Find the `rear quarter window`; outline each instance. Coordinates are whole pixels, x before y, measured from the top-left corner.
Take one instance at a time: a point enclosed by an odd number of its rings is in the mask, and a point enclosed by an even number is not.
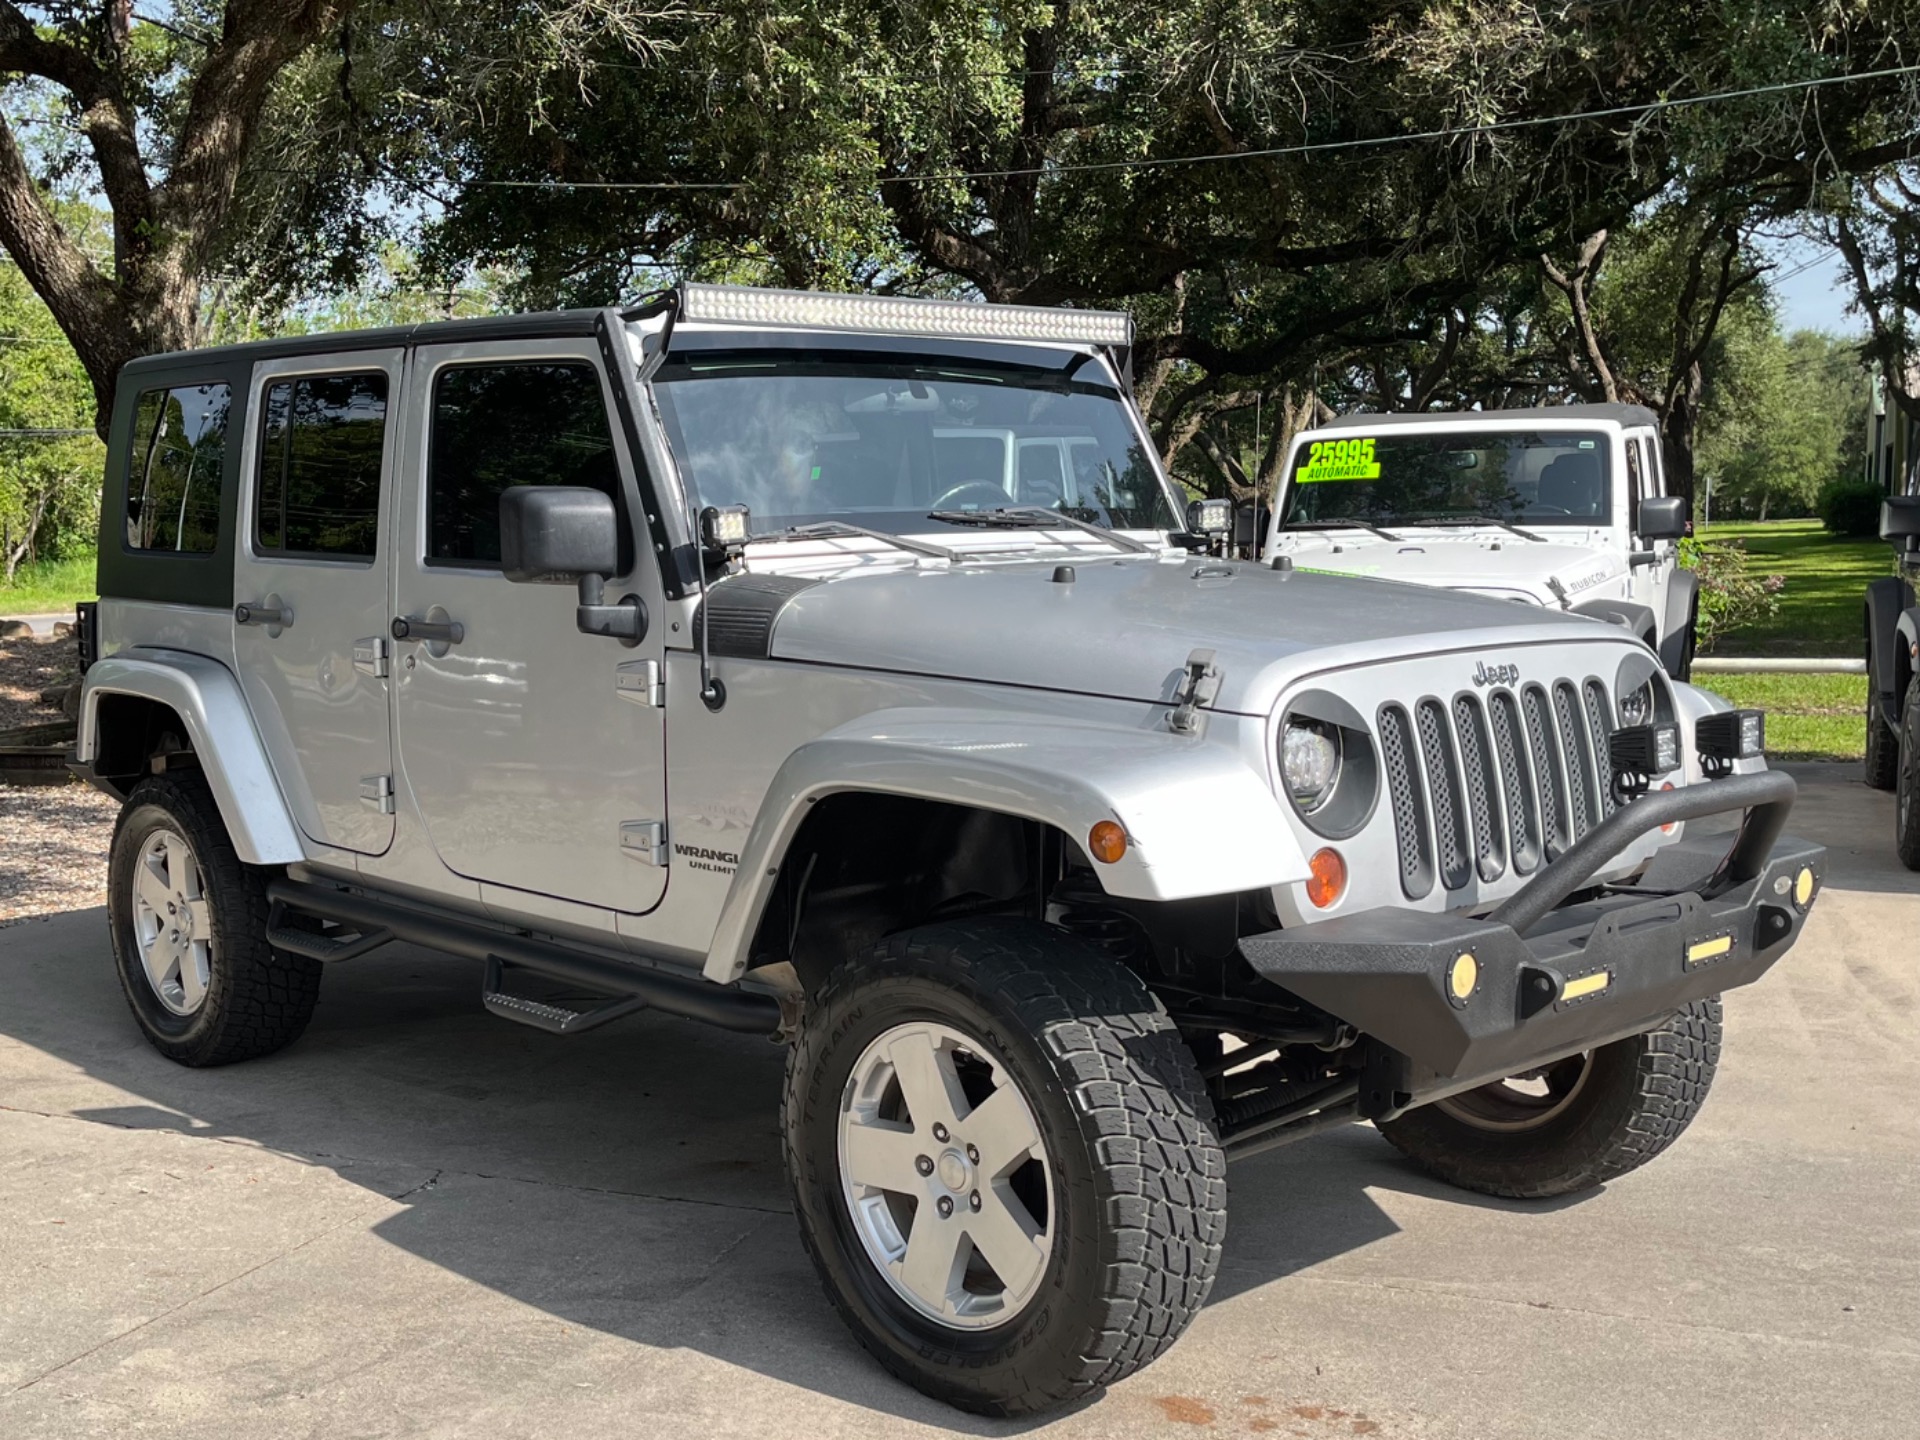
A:
[[[127,550],[206,554],[218,549],[232,390],[226,383],[209,383],[142,390],[136,402],[124,476],[124,536]]]

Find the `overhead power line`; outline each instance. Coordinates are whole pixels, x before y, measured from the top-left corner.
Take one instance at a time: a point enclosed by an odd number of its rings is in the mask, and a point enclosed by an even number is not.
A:
[[[1920,63],[1895,67],[1560,114],[1489,122],[1480,125],[1374,137],[1167,157],[1056,164],[970,171],[956,170],[876,177],[879,183],[925,183],[1158,169],[1371,149],[1436,140],[1452,140],[1510,131],[1658,113],[1726,101],[1920,73]],[[492,188],[629,191],[733,190],[748,188],[746,181],[570,181],[542,180],[490,180],[479,183]]]

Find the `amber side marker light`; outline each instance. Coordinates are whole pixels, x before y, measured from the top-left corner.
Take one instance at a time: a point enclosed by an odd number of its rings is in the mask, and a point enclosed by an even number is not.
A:
[[[1814,896],[1816,885],[1815,877],[1810,867],[1802,867],[1794,880],[1793,895],[1795,906],[1804,912],[1809,906]]]
[[[1310,874],[1306,884],[1307,899],[1317,908],[1325,909],[1336,903],[1343,895],[1347,885],[1348,875],[1346,863],[1338,851],[1328,847],[1315,852],[1309,862]]]
[[[1128,845],[1128,838],[1122,825],[1110,820],[1102,820],[1092,825],[1088,837],[1088,849],[1093,858],[1103,863],[1115,863],[1124,856]]]

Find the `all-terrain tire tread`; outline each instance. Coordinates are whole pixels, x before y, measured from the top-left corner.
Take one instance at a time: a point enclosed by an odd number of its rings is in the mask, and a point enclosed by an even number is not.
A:
[[[308,958],[273,949],[266,938],[269,907],[265,886],[270,872],[240,861],[206,783],[197,776],[164,774],[144,778],[130,794],[116,825],[114,848],[128,819],[147,803],[165,809],[186,827],[210,899],[217,951],[225,973],[223,982],[208,992],[206,1021],[195,1040],[182,1044],[149,1034],[163,1054],[192,1067],[211,1067],[257,1058],[284,1048],[304,1033],[316,1004],[323,965]]]
[[[1896,806],[1895,833],[1897,856],[1909,870],[1920,870],[1920,675],[1916,675],[1909,683],[1903,702],[1897,746]]]
[[[1038,1037],[1070,1084],[1081,1128],[1095,1156],[1106,1217],[1099,1322],[1081,1348],[1077,1366],[1036,1383],[1023,1394],[986,1399],[960,1388],[942,1398],[977,1413],[1014,1416],[1051,1408],[1127,1376],[1168,1350],[1207,1301],[1220,1261],[1226,1228],[1226,1163],[1214,1131],[1211,1099],[1189,1051],[1163,1007],[1130,971],[1085,941],[1034,923],[987,920],[945,922],[890,937],[834,969],[808,1009],[825,1014],[864,984],[908,970],[935,975],[956,988],[995,997]],[[870,1338],[830,1279],[810,1226],[802,1225],[802,1235],[836,1305],[872,1354],[902,1378],[924,1386],[926,1375],[908,1373],[887,1348]],[[786,1104],[800,1103],[791,1068]],[[797,1189],[801,1166],[788,1164]]]
[[[1865,714],[1864,783],[1871,788],[1886,791],[1893,790],[1897,784],[1900,755],[1899,739],[1895,730],[1886,723],[1882,715],[1878,696],[1869,692]]]
[[[1721,1001],[1716,995],[1688,1004],[1657,1029],[1615,1044],[1638,1047],[1633,1075],[1622,1093],[1601,1099],[1575,1145],[1559,1144],[1531,1151],[1525,1134],[1512,1136],[1508,1145],[1461,1145],[1461,1123],[1425,1106],[1378,1127],[1392,1144],[1440,1178],[1465,1189],[1513,1199],[1544,1199],[1583,1191],[1622,1177],[1658,1156],[1688,1128],[1706,1100],[1719,1061],[1722,1029]]]

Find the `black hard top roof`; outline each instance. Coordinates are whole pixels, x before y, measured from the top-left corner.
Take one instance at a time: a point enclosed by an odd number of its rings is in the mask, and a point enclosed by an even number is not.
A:
[[[1620,403],[1583,403],[1551,406],[1469,411],[1360,413],[1338,416],[1307,428],[1314,430],[1344,430],[1458,423],[1510,422],[1536,424],[1573,420],[1613,421],[1625,425],[1643,425],[1658,428],[1658,418],[1652,410],[1644,406]]]
[[[514,339],[591,337],[600,311],[591,308],[417,323],[411,325],[297,335],[141,357],[127,364],[128,372],[187,364],[216,364],[233,361],[246,362],[294,356],[420,344],[475,342]]]

